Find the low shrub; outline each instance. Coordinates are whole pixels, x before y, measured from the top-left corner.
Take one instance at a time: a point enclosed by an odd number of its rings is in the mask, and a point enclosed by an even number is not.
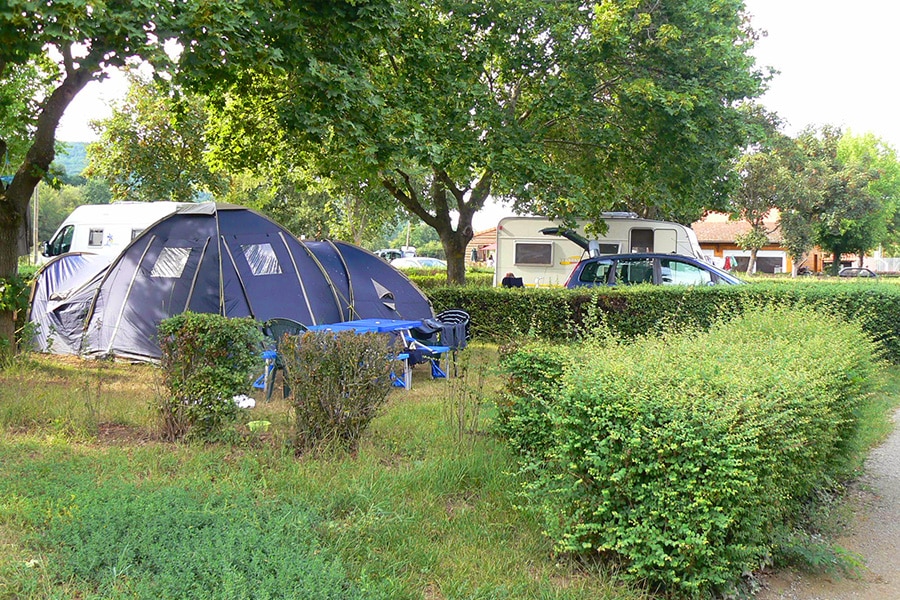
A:
[[[335,444],[350,451],[356,451],[360,437],[384,403],[392,386],[391,374],[397,363],[391,360],[390,337],[386,334],[371,333],[357,334],[351,331],[335,332],[308,332],[300,336],[285,336],[279,347],[285,366],[285,376],[293,393],[292,403],[295,419],[296,446],[300,450],[314,448],[322,445]]]
[[[48,568],[54,581],[66,582],[66,592],[84,591],[90,598],[191,598],[207,600],[224,600],[234,598],[297,598],[327,600],[389,597],[377,584],[350,581],[336,552],[320,544],[315,531],[322,520],[301,504],[262,498],[250,491],[186,489],[182,486],[160,487],[109,482],[100,488],[67,490],[40,541],[53,552]]]
[[[801,509],[804,500],[818,485],[847,475],[849,449],[858,434],[856,413],[869,392],[869,382],[877,367],[877,346],[855,325],[808,310],[754,309],[731,321],[714,325],[709,331],[640,338],[634,342],[592,341],[567,356],[553,349],[531,348],[504,361],[512,378],[504,428],[511,445],[522,455],[522,470],[531,476],[524,492],[529,505],[544,517],[546,529],[560,550],[579,554],[596,553],[619,562],[626,576],[684,598],[733,589],[742,574],[763,564]],[[526,364],[541,365],[529,372]]]
[[[528,333],[551,340],[568,340],[595,324],[587,316],[595,309],[611,333],[621,338],[632,339],[640,336],[709,327],[722,317],[736,316],[747,310],[762,306],[775,306],[800,309],[805,307],[858,322],[867,333],[884,347],[888,360],[900,363],[900,286],[885,283],[862,285],[857,282],[821,282],[800,280],[785,282],[757,283],[741,286],[688,287],[684,286],[643,286],[573,290],[561,288],[541,288],[507,289],[484,287],[440,287],[426,290],[436,311],[452,308],[462,308],[470,314],[472,336],[503,341]]]
[[[233,397],[250,391],[254,371],[259,368],[259,352],[262,336],[258,323],[249,318],[237,319],[211,314],[201,314],[188,312],[165,320],[159,326],[163,380],[167,395],[161,399],[158,408],[162,436],[169,440],[177,440],[189,435],[204,440],[214,440],[222,434],[227,426],[235,421],[238,410]]]

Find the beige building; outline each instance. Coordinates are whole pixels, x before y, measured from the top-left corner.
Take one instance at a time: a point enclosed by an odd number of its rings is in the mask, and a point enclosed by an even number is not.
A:
[[[488,259],[496,250],[496,226],[476,233],[467,245],[465,258],[466,266],[482,266],[486,265]]]
[[[705,254],[712,259],[715,264],[722,266],[729,257],[737,262],[739,271],[746,271],[751,251],[741,249],[735,242],[738,236],[748,233],[751,229],[749,222],[729,220],[729,215],[722,213],[711,213],[691,225]],[[782,239],[781,232],[778,226],[778,213],[772,210],[765,221],[768,243],[757,254],[757,272],[782,273],[791,271],[792,263],[785,248],[781,245]]]

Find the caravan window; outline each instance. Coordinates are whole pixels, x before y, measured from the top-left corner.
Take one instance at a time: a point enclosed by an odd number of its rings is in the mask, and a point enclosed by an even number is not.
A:
[[[631,228],[631,236],[630,251],[633,253],[640,253],[653,252],[653,245],[654,233],[653,229],[637,228]]]
[[[241,246],[244,255],[250,267],[252,273],[256,276],[280,274],[282,273],[279,262],[275,254],[273,247],[268,243],[262,244],[247,244]]]
[[[88,246],[98,247],[103,245],[103,239],[104,231],[102,228],[98,229],[91,228],[89,232]]]
[[[150,277],[167,278],[180,278],[183,272],[191,252],[191,248],[182,248],[164,247],[160,253],[151,271]]]
[[[515,264],[520,265],[552,265],[552,243],[517,243],[515,246]]]

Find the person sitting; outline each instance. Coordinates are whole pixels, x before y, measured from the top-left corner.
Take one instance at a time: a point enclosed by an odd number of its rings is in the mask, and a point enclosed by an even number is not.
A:
[[[521,277],[516,277],[513,272],[508,272],[501,281],[501,286],[508,288],[520,287],[524,287],[523,281]]]

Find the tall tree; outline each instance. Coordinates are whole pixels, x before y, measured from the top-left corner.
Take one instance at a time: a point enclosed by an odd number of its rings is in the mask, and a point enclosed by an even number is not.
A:
[[[103,78],[106,69],[126,66],[130,61],[147,61],[158,71],[180,72],[195,87],[207,89],[239,74],[239,68],[276,68],[288,53],[294,61],[326,51],[366,33],[368,22],[374,29],[388,12],[385,0],[336,0],[326,3],[310,0],[285,4],[277,0],[162,0],[151,2],[86,3],[82,0],[5,0],[0,8],[0,89],[5,89],[8,81],[22,66],[52,59],[54,68],[49,72],[49,93],[37,100],[33,124],[27,133],[27,149],[9,186],[0,183],[0,280],[17,274],[17,235],[24,226],[31,193],[53,161],[56,129],[66,108],[89,81]],[[13,314],[0,306],[0,339],[13,340]],[[182,50],[175,65],[165,50],[165,43],[175,40]],[[21,120],[32,117],[23,109]],[[0,136],[9,145],[5,130]]]
[[[855,249],[861,260],[864,254],[878,245],[882,245],[894,252],[900,251],[900,163],[897,158],[896,150],[889,144],[872,133],[857,135],[847,132],[842,136],[838,146],[838,157],[842,164],[855,165],[874,172],[875,177],[867,183],[867,191],[882,208],[869,216],[867,225],[870,235],[866,236],[872,242],[870,246]]]
[[[101,138],[88,146],[89,164],[86,171],[87,177],[99,177],[109,182],[114,199],[147,201],[166,200],[187,202],[196,200],[203,192],[214,193],[221,191],[226,183],[224,177],[213,173],[205,159],[206,109],[200,96],[177,92],[167,83],[144,77],[132,69],[128,76],[130,87],[124,101],[115,107],[110,117],[90,124]]]
[[[766,219],[774,209],[784,206],[794,206],[795,196],[801,188],[792,166],[796,165],[797,149],[793,140],[780,132],[781,122],[777,115],[754,105],[746,107],[751,141],[736,165],[738,185],[730,199],[729,210],[732,219],[746,221],[750,226],[750,231],[735,238],[736,245],[751,252],[747,272],[755,273],[758,251],[768,243],[769,237],[780,225],[768,225]]]
[[[802,206],[803,212],[794,216],[806,219],[810,223],[811,241],[833,255],[832,274],[836,275],[840,268],[842,254],[855,251],[863,253],[875,246],[885,233],[878,223],[884,220],[884,205],[881,199],[870,193],[869,185],[879,177],[870,157],[865,156],[845,159],[839,155],[839,146],[843,135],[841,129],[831,126],[825,126],[819,129],[810,128],[799,134],[798,143],[805,155],[805,173],[810,186],[815,193],[811,201]]]
[[[476,3],[466,0],[396,1],[397,26],[386,33],[382,46],[367,48],[350,70],[317,63],[302,71],[261,72],[228,95],[234,110],[224,129],[241,142],[224,148],[237,163],[250,164],[264,146],[285,148],[273,130],[286,132],[296,147],[315,148],[316,167],[319,173],[347,175],[382,186],[410,213],[437,231],[447,256],[449,281],[464,282],[464,250],[473,233],[472,218],[491,195],[513,200],[517,210],[554,216],[600,219],[601,212],[613,208],[642,208],[664,217],[695,218],[706,205],[723,205],[728,169],[744,139],[744,121],[736,105],[761,91],[763,79],[748,53],[754,38],[738,0],[559,2],[540,0],[492,0]]]

